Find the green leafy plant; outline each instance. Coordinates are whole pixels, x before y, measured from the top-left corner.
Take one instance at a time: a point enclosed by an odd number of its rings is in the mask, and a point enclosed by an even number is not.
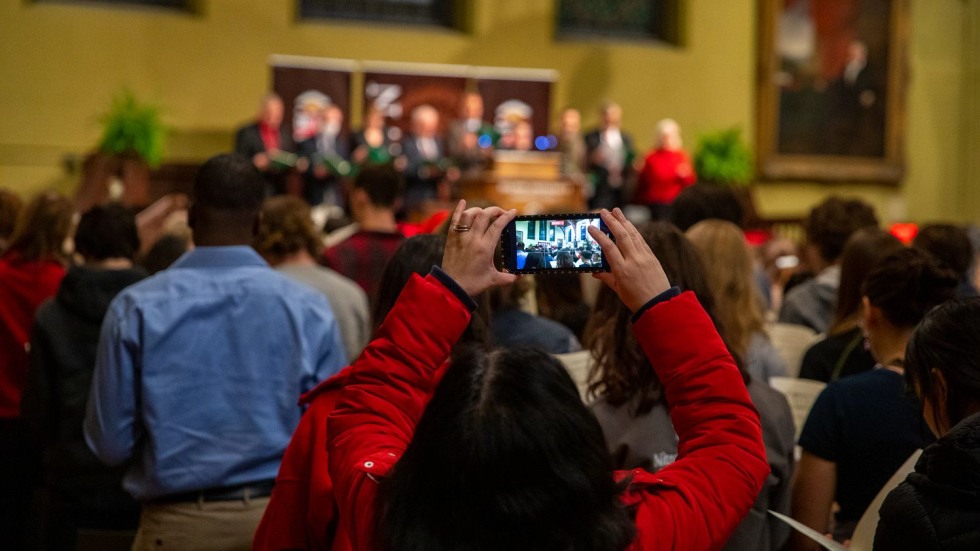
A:
[[[102,152],[114,155],[137,155],[153,167],[159,165],[163,155],[163,147],[166,129],[163,123],[157,106],[140,103],[131,90],[125,90],[114,98],[109,111],[100,118],[104,128],[97,148]]]
[[[737,127],[704,135],[699,139],[697,148],[694,158],[694,167],[699,180],[738,187],[744,187],[751,183],[753,176],[753,166],[751,153],[741,138],[741,130]]]

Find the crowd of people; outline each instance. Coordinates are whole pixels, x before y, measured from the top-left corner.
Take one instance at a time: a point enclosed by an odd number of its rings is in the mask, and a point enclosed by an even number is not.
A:
[[[859,200],[831,197],[809,211],[799,249],[748,245],[736,199],[727,188],[689,183],[692,172],[678,173],[677,199],[655,194],[656,220],[633,225],[619,209],[597,209],[609,235],[588,224],[588,238],[517,245],[524,266],[579,267],[605,263],[608,272],[517,277],[499,268],[500,233],[517,213],[460,204],[407,234],[397,212],[414,185],[382,132],[366,129],[352,155],[381,161],[361,164],[342,195],[354,223],[336,229],[316,225],[308,198],[269,193],[272,150],[291,139],[261,125],[238,141],[262,152],[217,155],[200,167],[185,225],[149,243],[142,242],[133,210],[116,205],[97,206],[77,217],[68,198],[47,192],[26,200],[0,190],[0,439],[3,485],[0,539],[10,549],[72,549],[114,533],[130,540],[134,549],[388,549],[645,549],[810,550],[818,546],[767,512],[778,511],[843,542],[884,484],[916,449],[926,449],[911,476],[886,498],[874,542],[877,551],[980,549],[980,364],[980,302],[976,288],[976,247],[965,227],[929,224],[907,245],[880,228],[875,210]],[[769,382],[797,375],[827,383],[797,436],[789,403]],[[793,365],[784,354],[775,326],[787,323],[822,336]],[[583,139],[629,148],[629,138],[613,133],[621,113],[605,105],[605,130]],[[604,193],[614,201],[632,161],[606,169]],[[588,372],[577,382],[562,362],[573,353],[588,357]],[[676,124],[664,123],[664,147],[679,148]],[[465,111],[478,119],[477,96],[470,96]],[[457,134],[488,129],[460,123]]]
[[[459,99],[458,118],[445,122],[436,108],[428,104],[416,105],[409,114],[407,133],[387,124],[383,113],[373,104],[368,107],[361,130],[346,135],[343,129],[344,113],[325,96],[305,97],[310,91],[297,98],[302,116],[290,133],[285,129],[283,100],[274,93],[262,97],[257,118],[236,132],[234,151],[250,158],[266,179],[266,195],[286,194],[290,177],[296,177],[301,188],[300,194],[311,206],[326,205],[346,208],[349,204],[350,183],[362,165],[393,163],[407,184],[398,217],[416,219],[436,208],[435,203],[447,203],[454,195],[454,184],[463,176],[489,168],[495,150],[556,151],[562,154],[561,168],[564,175],[580,183],[591,209],[610,208],[631,203],[648,207],[654,219],[667,219],[672,202],[683,189],[695,183],[696,177],[688,155],[683,151],[679,124],[669,118],[658,122],[654,132],[654,146],[646,156],[638,155],[630,135],[621,129],[622,108],[611,101],[600,106],[600,125],[584,134],[581,130],[581,114],[574,107],[563,110],[558,128],[545,139],[549,129],[533,129],[530,119],[509,117],[501,126],[489,123],[485,116],[483,98],[476,92],[467,92]]]

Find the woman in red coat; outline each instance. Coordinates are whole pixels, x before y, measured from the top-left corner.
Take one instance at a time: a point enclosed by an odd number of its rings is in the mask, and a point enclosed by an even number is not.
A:
[[[338,539],[363,550],[681,549],[697,551],[720,548],[752,504],[769,471],[758,418],[730,355],[694,296],[671,287],[657,259],[621,212],[601,214],[617,241],[590,229],[607,256],[612,272],[599,275],[635,313],[634,330],[663,383],[679,438],[677,462],[653,474],[641,470],[613,473],[598,423],[581,401],[569,374],[552,357],[532,349],[496,350],[452,349],[469,322],[474,297],[490,287],[511,282],[516,276],[496,271],[492,257],[502,229],[516,214],[496,208],[464,210],[462,201],[455,211],[442,269],[435,268],[425,279],[414,276],[370,344],[352,368],[336,409],[328,418],[328,462],[339,514]],[[451,357],[450,365],[437,387],[440,366]]]
[[[645,205],[651,210],[652,220],[669,220],[669,209],[674,200],[684,188],[695,183],[696,176],[687,154],[683,151],[679,125],[673,119],[664,119],[657,123],[654,149],[645,158],[643,167],[638,175],[637,187],[633,203]]]
[[[55,294],[65,273],[64,243],[71,230],[73,209],[67,198],[55,193],[45,193],[34,198],[19,215],[9,247],[0,258],[0,368],[0,489],[0,541],[12,548],[21,548],[30,500],[32,469],[36,468],[35,462],[26,456],[27,434],[20,413],[21,397],[28,373],[28,347],[36,310],[41,303]]]

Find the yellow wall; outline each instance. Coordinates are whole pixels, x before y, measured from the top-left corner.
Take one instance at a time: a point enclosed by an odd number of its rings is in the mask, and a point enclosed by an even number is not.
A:
[[[683,47],[632,42],[554,41],[553,0],[470,0],[465,32],[373,24],[296,21],[294,0],[202,0],[199,14],[98,7],[76,3],[38,3],[7,0],[0,7],[0,184],[28,192],[51,185],[70,186],[59,163],[65,155],[83,155],[98,139],[97,115],[123,85],[164,107],[165,120],[173,129],[168,145],[169,160],[201,159],[229,147],[233,128],[253,115],[256,100],[269,84],[268,55],[283,54],[361,59],[545,68],[557,69],[561,75],[554,97],[555,110],[567,103],[584,109],[586,125],[595,122],[594,106],[604,98],[614,98],[624,106],[626,125],[642,147],[649,147],[654,122],[669,115],[683,125],[689,147],[700,133],[737,124],[754,137],[756,0],[686,0]],[[977,34],[979,0],[912,0],[911,73],[908,114],[908,176],[902,188],[764,183],[755,192],[764,215],[797,216],[830,192],[857,193],[875,203],[885,219],[975,218],[977,202],[967,200],[980,177],[965,144],[980,142],[980,127],[963,122],[978,89],[976,54],[965,45]]]

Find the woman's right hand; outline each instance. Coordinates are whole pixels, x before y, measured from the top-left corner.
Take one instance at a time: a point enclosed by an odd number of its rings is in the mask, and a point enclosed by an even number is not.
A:
[[[659,261],[634,225],[628,221],[620,209],[616,208],[611,212],[604,209],[599,213],[606,225],[615,238],[615,242],[593,225],[588,228],[589,233],[599,244],[610,267],[610,272],[600,272],[593,275],[613,289],[628,308],[635,312],[652,299],[670,288],[670,283]]]

